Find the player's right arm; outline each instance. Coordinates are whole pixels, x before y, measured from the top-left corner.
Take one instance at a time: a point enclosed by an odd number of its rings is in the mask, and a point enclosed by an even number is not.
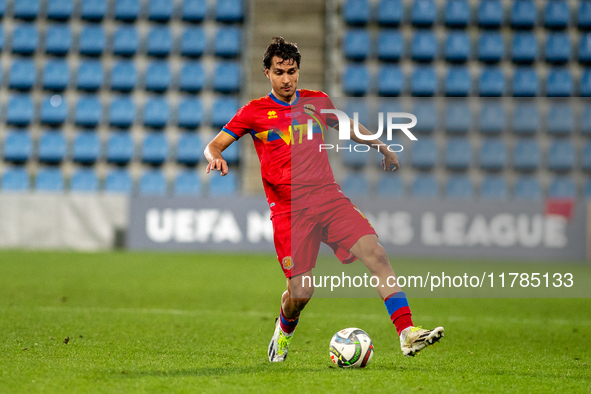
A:
[[[215,170],[220,171],[222,176],[226,175],[228,172],[228,167],[227,163],[223,157],[222,152],[231,144],[236,140],[227,133],[222,131],[209,143],[205,149],[204,154],[209,163],[208,164],[206,170],[207,174],[211,170]]]

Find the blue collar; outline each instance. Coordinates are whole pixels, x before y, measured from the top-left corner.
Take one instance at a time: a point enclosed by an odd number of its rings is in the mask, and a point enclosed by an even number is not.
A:
[[[279,104],[284,106],[288,106],[296,104],[298,102],[300,95],[300,91],[298,90],[296,90],[296,100],[291,104],[285,102],[280,100],[275,96],[274,96],[272,92],[270,94],[269,92],[269,97],[274,101]]]

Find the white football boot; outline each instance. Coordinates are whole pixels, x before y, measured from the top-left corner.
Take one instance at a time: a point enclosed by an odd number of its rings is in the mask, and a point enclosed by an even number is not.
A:
[[[424,348],[429,345],[432,345],[440,340],[444,335],[444,327],[438,327],[432,330],[426,330],[421,327],[412,327],[412,326],[402,331],[400,338],[401,348],[403,355],[407,357],[416,355]]]
[[[280,318],[276,318],[276,324],[274,334],[269,345],[268,350],[269,362],[282,362],[286,360],[290,343],[293,336],[293,332],[288,334],[283,332],[280,326]]]

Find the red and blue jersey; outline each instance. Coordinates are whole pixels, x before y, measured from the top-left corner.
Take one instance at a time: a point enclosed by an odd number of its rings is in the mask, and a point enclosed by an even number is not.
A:
[[[261,165],[261,172],[266,195],[272,214],[283,213],[343,197],[336,182],[325,150],[318,149],[324,142],[324,135],[328,130],[327,125],[333,126],[339,122],[335,115],[321,114],[321,109],[334,109],[332,102],[325,92],[301,89],[296,91],[296,99],[291,105],[278,99],[272,94],[251,101],[240,109],[231,120],[222,130],[237,140],[247,134],[251,134]],[[312,119],[312,131],[308,134],[308,123]]]

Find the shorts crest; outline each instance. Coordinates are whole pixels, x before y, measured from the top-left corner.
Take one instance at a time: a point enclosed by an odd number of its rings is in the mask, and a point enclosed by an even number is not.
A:
[[[282,261],[282,265],[284,270],[291,270],[293,266],[293,264],[292,257],[290,256],[285,256]]]

